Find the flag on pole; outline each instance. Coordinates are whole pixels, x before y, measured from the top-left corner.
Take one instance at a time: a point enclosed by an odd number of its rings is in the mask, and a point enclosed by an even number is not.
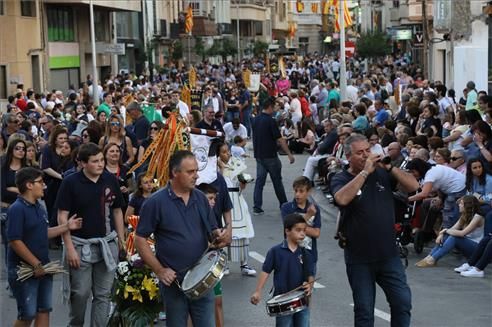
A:
[[[318,8],[319,4],[314,2],[311,5],[311,9],[312,13],[313,13],[317,14],[318,12]]]
[[[331,3],[332,0],[324,0],[321,2],[322,14],[324,15],[328,15],[330,13],[330,9]]]
[[[296,3],[296,9],[298,13],[302,13],[304,10],[304,4],[301,0],[297,0]]]
[[[187,34],[191,34],[193,27],[193,10],[191,4],[189,4],[186,14],[185,23],[185,31]]]
[[[335,15],[335,32],[340,32],[339,17],[339,5],[340,1],[344,2],[343,3],[343,14],[344,24],[345,28],[347,28],[353,24],[349,9],[348,8],[347,2],[345,0],[331,0],[331,5],[334,9]]]

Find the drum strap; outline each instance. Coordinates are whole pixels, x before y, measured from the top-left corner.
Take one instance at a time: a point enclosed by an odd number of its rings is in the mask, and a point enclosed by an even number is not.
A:
[[[307,259],[306,250],[304,247],[300,247],[302,255],[303,260],[302,263],[303,275],[304,281],[308,282],[309,275]]]

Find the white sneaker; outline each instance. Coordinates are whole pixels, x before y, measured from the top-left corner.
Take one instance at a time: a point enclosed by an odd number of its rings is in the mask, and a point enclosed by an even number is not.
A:
[[[468,270],[472,267],[467,263],[465,263],[460,266],[456,268],[454,268],[454,271],[458,273],[460,273]]]
[[[225,267],[224,272],[224,276],[226,276],[230,274],[230,272],[229,267]]]
[[[476,269],[478,268],[472,267],[469,270],[461,272],[460,275],[466,277],[474,277],[483,278],[484,276],[484,271],[480,271]]]
[[[256,271],[256,270],[247,265],[243,265],[245,266],[241,266],[241,271],[243,275],[250,276],[255,276],[257,272]]]

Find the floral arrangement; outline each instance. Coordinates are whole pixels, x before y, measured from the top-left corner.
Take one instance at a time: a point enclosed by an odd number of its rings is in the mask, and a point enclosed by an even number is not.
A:
[[[133,248],[128,253],[128,259],[119,263],[116,272],[112,295],[115,307],[110,319],[109,326],[122,326],[126,327],[139,326],[152,326],[154,321],[162,307],[159,291],[159,280],[150,267],[146,266],[140,256]],[[138,216],[133,216],[130,225],[135,230],[138,220]],[[148,241],[153,252],[155,252],[153,241]]]

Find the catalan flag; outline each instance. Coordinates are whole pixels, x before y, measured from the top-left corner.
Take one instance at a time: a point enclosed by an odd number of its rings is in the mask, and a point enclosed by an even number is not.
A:
[[[317,14],[318,12],[318,8],[319,4],[314,2],[311,5],[311,9],[312,13],[313,13]]]
[[[193,27],[193,10],[191,4],[188,7],[186,14],[185,21],[185,31],[187,34],[191,34]]]
[[[339,7],[340,1],[344,2],[343,3],[343,17],[345,29],[346,28],[352,25],[353,25],[352,19],[348,7],[346,0],[331,0],[331,6],[334,7],[335,17],[335,30],[336,32],[340,32],[339,18]]]
[[[296,3],[296,9],[298,13],[302,13],[304,10],[304,4],[301,0],[297,0]]]

